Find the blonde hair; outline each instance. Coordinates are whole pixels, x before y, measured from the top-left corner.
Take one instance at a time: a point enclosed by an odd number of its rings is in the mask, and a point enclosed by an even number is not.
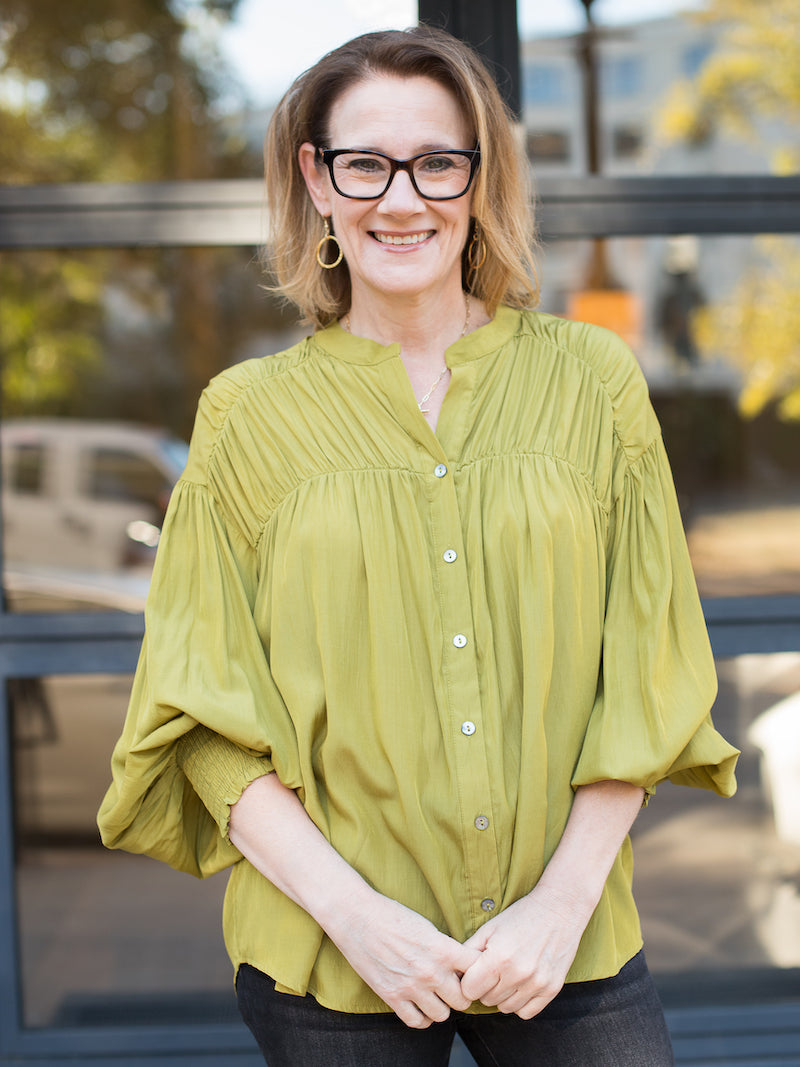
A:
[[[407,29],[367,33],[338,47],[296,79],[278,105],[269,126],[264,148],[266,189],[271,225],[270,248],[265,256],[278,281],[272,288],[300,307],[305,320],[319,329],[345,313],[351,304],[350,276],[345,260],[334,269],[322,270],[314,254],[323,233],[320,217],[308,194],[298,161],[298,150],[303,143],[329,147],[327,125],[332,106],[351,86],[372,76],[429,77],[452,92],[475,134],[482,155],[473,190],[472,213],[474,220],[463,254],[462,274],[465,288],[484,303],[491,316],[501,302],[516,307],[534,306],[539,296],[534,258],[534,223],[527,163],[514,127],[514,121],[484,63],[471,48],[444,31],[423,25]],[[477,227],[486,255],[479,270],[470,269],[469,256],[470,240]]]

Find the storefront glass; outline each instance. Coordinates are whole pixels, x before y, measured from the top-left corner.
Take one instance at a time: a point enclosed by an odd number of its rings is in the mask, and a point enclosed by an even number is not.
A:
[[[95,675],[15,679],[9,683],[14,748],[18,921],[25,1026],[30,1028],[228,1021],[236,1019],[231,970],[220,935],[225,874],[201,882],[144,857],[103,850],[96,835],[95,813],[109,781],[109,754],[123,722],[130,680],[129,676]],[[795,995],[800,977],[800,836],[798,832],[800,743],[797,727],[800,692],[800,654],[789,653],[719,660],[720,693],[713,713],[718,727],[742,752],[737,796],[726,801],[704,791],[663,784],[634,825],[635,882],[649,962],[668,1008],[786,1000]]]
[[[80,675],[12,680],[8,683],[14,748],[18,923],[24,1024],[31,1028],[231,1021],[237,1017],[230,968],[221,937],[221,912],[225,877],[200,882],[145,857],[106,851],[99,843],[95,815],[110,780],[110,753],[122,728],[131,680],[129,676]]]
[[[596,173],[612,176],[644,176],[797,173],[800,165],[797,147],[796,71],[800,57],[800,13],[793,0],[765,0],[756,4],[732,4],[726,0],[686,0],[638,5],[621,0],[518,0],[522,87],[522,113],[530,157],[541,176]]]

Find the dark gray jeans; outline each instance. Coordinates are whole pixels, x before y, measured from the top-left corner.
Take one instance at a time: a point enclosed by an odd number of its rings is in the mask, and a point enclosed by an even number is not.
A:
[[[423,1030],[409,1029],[393,1014],[352,1014],[333,1011],[319,1005],[311,996],[300,997],[276,992],[272,980],[247,964],[239,968],[236,993],[243,1018],[252,1031],[269,1067],[447,1067],[454,1038],[457,1032],[480,1067],[672,1067],[674,1059],[662,1008],[642,951],[613,978],[566,985],[544,1011],[530,1021],[503,1014],[475,1015],[453,1012],[448,1020]]]

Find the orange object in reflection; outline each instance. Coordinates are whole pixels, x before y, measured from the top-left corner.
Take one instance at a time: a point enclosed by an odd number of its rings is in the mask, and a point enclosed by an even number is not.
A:
[[[641,340],[641,304],[634,294],[623,290],[609,289],[588,289],[568,295],[566,318],[592,323],[612,330],[620,336],[633,348],[639,347]]]

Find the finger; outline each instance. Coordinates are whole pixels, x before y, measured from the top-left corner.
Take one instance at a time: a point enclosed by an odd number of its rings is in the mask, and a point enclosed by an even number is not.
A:
[[[461,980],[461,988],[464,995],[472,1001],[481,1000],[500,983],[501,976],[494,965],[490,961],[485,954],[481,954],[477,962],[465,972]]]
[[[531,1000],[538,998],[543,999],[545,1004],[555,996],[558,989],[520,975],[504,974],[495,986],[481,997],[481,1002],[487,1006],[496,1006],[501,1011],[508,1014],[516,1012]]]
[[[462,991],[461,984],[458,976],[454,975],[447,979],[438,987],[436,991],[439,997],[452,1009],[458,1011],[466,1011],[473,1002],[466,997]]]
[[[512,991],[499,980],[493,987],[482,994],[479,999],[486,1006],[494,1007],[499,1005],[504,1002]]]
[[[394,1005],[395,1012],[400,1019],[407,1027],[418,1029],[423,1029],[428,1028],[432,1024],[433,1020],[422,1012],[417,1005],[409,1001],[403,1001]]]
[[[514,989],[509,993],[498,998],[495,1003],[499,1011],[505,1014],[509,1014],[516,1013],[530,1003],[532,998],[529,992],[522,992],[518,989]]]
[[[480,928],[469,938],[463,943],[462,948],[473,950],[479,953],[484,951],[488,942],[488,932],[487,928],[487,924]]]
[[[484,1004],[494,1006],[501,997],[501,978],[496,972],[490,971],[477,976],[466,975],[461,984],[462,992],[471,1002],[480,1001]],[[466,983],[465,979],[472,979]]]
[[[468,943],[461,944],[453,940],[452,945],[453,950],[451,956],[448,957],[448,961],[452,966],[454,971],[460,975],[464,973],[480,959],[482,953],[477,948],[468,946]]]
[[[538,996],[529,1000],[519,1008],[514,1010],[515,1014],[522,1019],[527,1021],[533,1018],[541,1012],[550,1002],[551,998]]]
[[[450,1007],[435,993],[431,993],[426,995],[420,995],[417,999],[416,1005],[419,1011],[432,1022],[443,1022],[450,1016]]]
[[[530,993],[521,995],[521,999],[526,1002],[513,1008],[514,1013],[524,1019],[529,1019],[537,1015],[555,999],[562,987],[549,987],[551,988],[540,990],[532,996]]]

